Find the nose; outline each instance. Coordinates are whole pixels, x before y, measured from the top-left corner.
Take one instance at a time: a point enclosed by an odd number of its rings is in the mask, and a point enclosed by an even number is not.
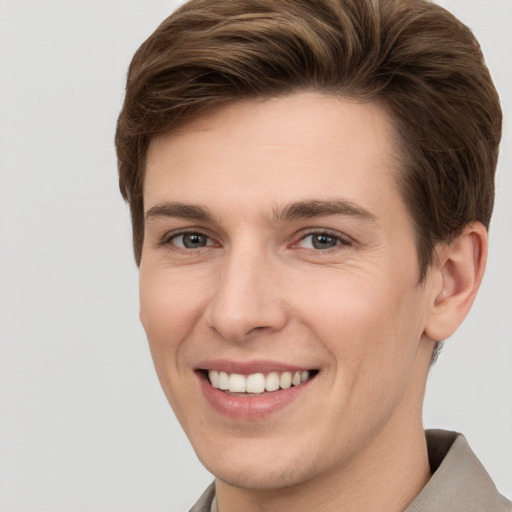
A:
[[[280,283],[278,265],[262,254],[247,249],[233,250],[223,260],[218,276],[216,292],[208,306],[206,316],[209,327],[225,339],[232,342],[243,342],[256,333],[268,333],[280,331],[287,322],[287,313]]]

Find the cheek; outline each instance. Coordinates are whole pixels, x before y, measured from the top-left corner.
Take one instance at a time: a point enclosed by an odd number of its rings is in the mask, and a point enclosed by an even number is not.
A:
[[[185,341],[197,323],[198,309],[197,301],[191,299],[196,295],[182,280],[174,278],[164,272],[151,271],[141,265],[140,280],[140,320],[145,330],[157,376],[168,401],[184,429],[187,430],[187,406],[191,401],[189,379],[192,378],[189,369],[186,365],[183,353],[186,347]]]
[[[394,276],[391,270],[377,277],[370,275],[340,275],[339,279],[309,284],[308,295],[316,297],[315,301],[304,302],[302,307],[308,314],[310,327],[323,342],[336,361],[338,370],[345,373],[344,378],[358,379],[360,371],[365,373],[365,381],[373,385],[378,378],[388,381],[410,367],[422,335],[425,320],[424,301],[421,290],[412,276],[410,280]]]
[[[179,376],[183,369],[181,353],[184,341],[197,324],[200,308],[199,300],[201,296],[191,283],[170,274],[157,269],[148,269],[141,265],[140,278],[140,319],[146,333],[155,367],[163,387],[167,387],[165,381],[169,381]]]
[[[169,341],[178,338],[192,325],[200,313],[201,305],[204,300],[204,286],[201,292],[201,281],[191,278],[185,278],[182,273],[159,268],[149,268],[141,266],[139,283],[140,303],[140,319],[151,341],[165,339]]]

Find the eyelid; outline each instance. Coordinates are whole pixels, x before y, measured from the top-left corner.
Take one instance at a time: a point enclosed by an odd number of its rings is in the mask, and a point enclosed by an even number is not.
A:
[[[195,251],[216,245],[220,245],[206,230],[199,228],[180,228],[182,229],[173,230],[168,232],[161,238],[160,245],[172,245],[177,250],[191,251],[191,249],[184,248],[176,245],[171,242],[173,238],[179,237],[180,235],[195,234],[201,235],[206,237],[210,241],[214,243],[205,245],[205,247],[194,249]]]
[[[317,227],[304,229],[301,233],[294,237],[294,241],[288,246],[293,248],[298,246],[303,240],[310,236],[317,235],[326,235],[338,239],[336,246],[329,249],[310,249],[316,252],[328,252],[344,246],[350,246],[356,243],[354,239],[344,233],[326,228],[318,228]],[[207,247],[218,246],[222,246],[207,230],[200,228],[188,227],[170,231],[164,234],[161,238],[159,245],[165,246],[171,244],[177,250],[182,250],[189,251],[192,249],[186,249],[171,243],[172,239],[181,235],[192,234],[198,234],[207,237],[211,243],[204,247],[193,250],[198,251]],[[307,250],[308,248],[303,248]]]
[[[350,246],[355,244],[355,242],[352,238],[345,234],[340,232],[325,228],[311,228],[304,232],[293,242],[292,246],[296,246],[305,239],[310,236],[317,235],[325,235],[334,238],[338,239],[340,243],[337,243],[334,247],[327,249],[310,249],[319,252],[328,252],[344,246]]]

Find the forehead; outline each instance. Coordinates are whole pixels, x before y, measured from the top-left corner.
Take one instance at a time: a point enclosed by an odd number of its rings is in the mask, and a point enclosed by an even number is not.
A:
[[[333,196],[366,202],[371,207],[383,206],[386,201],[396,201],[399,197],[396,179],[398,160],[395,156],[394,129],[386,112],[376,103],[361,104],[351,99],[310,92],[265,100],[238,102],[216,108],[190,122],[178,131],[159,137],[152,141],[148,153],[144,190],[145,210],[160,201],[188,199],[192,201],[215,203],[221,207],[227,204],[274,206],[292,200]]]

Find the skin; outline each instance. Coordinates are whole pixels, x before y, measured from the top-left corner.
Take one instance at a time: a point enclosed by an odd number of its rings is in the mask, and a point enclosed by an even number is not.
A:
[[[468,227],[457,241],[437,249],[436,261],[421,284],[412,221],[398,190],[396,175],[399,164],[392,142],[394,129],[384,110],[376,104],[359,104],[349,99],[307,92],[263,101],[241,102],[215,109],[176,132],[153,140],[149,150],[144,188],[146,228],[140,271],[140,314],[163,390],[202,463],[215,475],[219,512],[288,510],[401,511],[412,501],[430,477],[421,413],[426,378],[434,342],[450,335],[464,318],[476,293],[485,266],[486,232],[478,222]],[[320,371],[298,397],[274,413],[260,418],[232,418],[218,412],[205,398],[196,369],[199,362],[211,359],[248,362],[264,359]],[[330,211],[312,212],[311,204],[330,202]],[[309,212],[290,214],[290,205],[299,203]],[[202,243],[191,249],[183,245],[192,239]],[[183,232],[200,234],[201,238],[184,238]]]

